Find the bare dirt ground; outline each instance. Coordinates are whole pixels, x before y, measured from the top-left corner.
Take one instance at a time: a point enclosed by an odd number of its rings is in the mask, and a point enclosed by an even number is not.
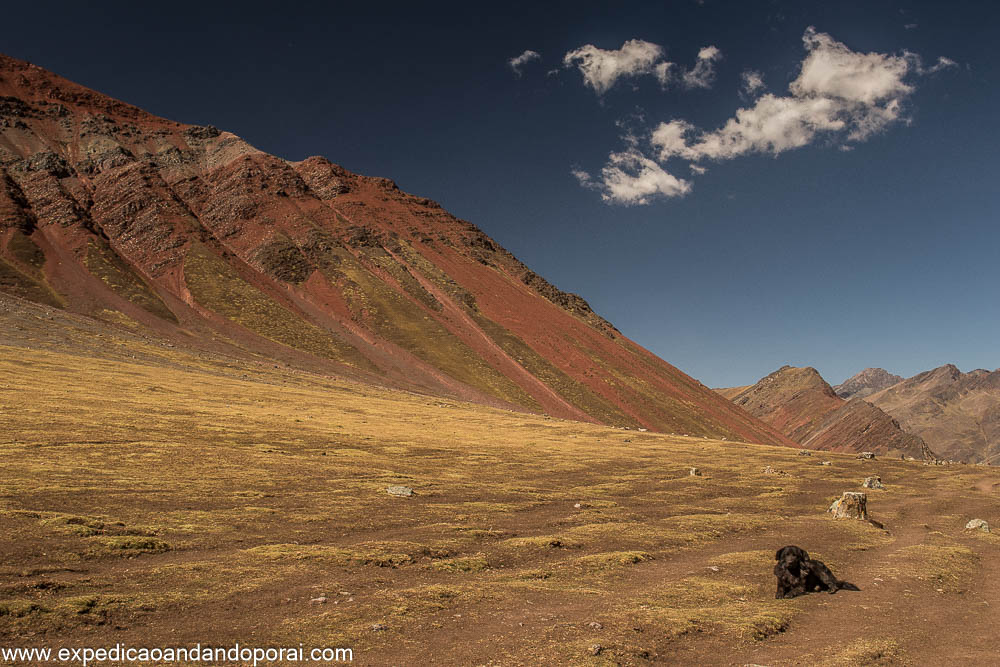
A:
[[[621,430],[387,391],[244,359],[190,353],[141,335],[21,302],[9,302],[0,319],[0,646],[233,646],[349,647],[362,665],[633,665],[652,664],[745,665],[994,664],[998,659],[998,536],[963,529],[972,517],[1000,527],[1000,475],[991,468],[888,460],[862,461],[841,453],[798,456],[795,450]],[[773,553],[784,544],[799,544],[861,590],[774,600]],[[880,474],[886,489],[867,491],[870,513],[886,527],[834,519],[824,511],[835,497]],[[412,487],[413,497],[392,497],[385,491],[390,484]]]

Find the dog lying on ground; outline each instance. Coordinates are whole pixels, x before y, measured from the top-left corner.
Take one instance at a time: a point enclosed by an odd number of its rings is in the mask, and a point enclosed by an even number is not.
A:
[[[791,598],[811,592],[826,590],[832,594],[841,589],[858,591],[858,587],[848,582],[837,579],[823,562],[811,559],[806,551],[794,545],[789,545],[778,550],[775,557],[777,561],[774,570],[777,581],[776,599]]]

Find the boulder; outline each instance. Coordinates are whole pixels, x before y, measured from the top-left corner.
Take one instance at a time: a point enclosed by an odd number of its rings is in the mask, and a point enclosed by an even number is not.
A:
[[[877,489],[884,489],[882,481],[880,476],[872,476],[865,479],[863,485],[864,488]]]
[[[991,532],[988,524],[985,520],[979,519],[972,519],[966,524],[965,529],[968,530],[977,530],[988,533]]]
[[[413,489],[408,487],[402,486],[389,486],[386,490],[388,494],[396,496],[408,497],[414,495]]]
[[[844,492],[841,497],[834,502],[828,510],[834,514],[834,518],[839,519],[847,518],[864,520],[868,520],[867,505],[867,494],[859,492]]]
[[[702,472],[696,467],[691,467],[689,470],[689,475],[692,476],[701,476]]]
[[[874,452],[862,452],[857,455],[856,459],[869,460],[873,460],[877,457]]]

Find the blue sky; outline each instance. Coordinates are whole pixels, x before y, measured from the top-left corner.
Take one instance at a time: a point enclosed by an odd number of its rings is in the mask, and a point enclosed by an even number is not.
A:
[[[392,177],[403,189],[436,199],[458,216],[473,222],[562,289],[579,293],[627,335],[710,386],[746,385],[785,363],[814,366],[833,384],[870,365],[907,376],[949,362],[965,370],[999,367],[1000,201],[995,183],[1000,161],[995,27],[1000,9],[982,2],[731,2],[686,0],[613,6],[604,3],[404,4],[287,3],[171,4],[169,11],[139,3],[104,3],[99,10],[76,3],[7,6],[0,30],[0,50],[172,119],[224,127],[266,151],[294,160],[320,153],[356,172]],[[514,72],[509,61],[528,50],[537,52]],[[765,87],[747,90],[747,72],[758,74]]]

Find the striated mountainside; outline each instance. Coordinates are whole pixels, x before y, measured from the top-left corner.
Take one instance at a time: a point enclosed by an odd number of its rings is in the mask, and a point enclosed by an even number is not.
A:
[[[843,399],[858,398],[864,398],[904,380],[901,376],[892,374],[882,368],[867,368],[834,387],[835,393]]]
[[[0,55],[0,292],[165,337],[173,344],[277,362],[372,383],[553,416],[668,432],[791,445],[787,438],[623,336],[576,295],[559,291],[470,223],[455,218],[433,201],[403,192],[389,179],[356,175],[319,156],[293,163],[262,152],[231,133],[162,119],[17,60]]]
[[[736,394],[731,390],[719,390],[724,396],[728,394],[734,403],[776,428],[803,447],[820,450],[851,452],[872,451],[880,454],[912,456],[918,458],[936,458],[921,438],[904,431],[896,420],[878,408],[859,398],[845,400],[839,397],[814,368],[785,366]]]
[[[917,375],[869,396],[866,400],[893,416],[908,431],[919,435],[943,458],[974,462],[996,463],[1000,457],[1000,369],[991,372],[980,368],[964,374],[955,366],[949,364]]]

